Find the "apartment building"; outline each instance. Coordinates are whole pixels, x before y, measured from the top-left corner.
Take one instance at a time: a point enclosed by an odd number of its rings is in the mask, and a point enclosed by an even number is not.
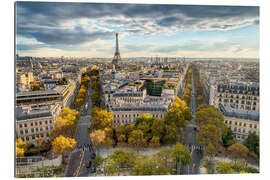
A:
[[[259,112],[259,85],[256,83],[240,83],[233,82],[229,83],[219,84],[211,87],[210,93],[209,104],[214,106],[218,108],[219,104],[221,104],[225,106],[229,106],[233,108],[238,109],[250,111]]]
[[[250,112],[246,110],[236,110],[228,106],[226,106],[220,105],[219,108],[222,113],[224,116],[224,121],[227,126],[232,130],[234,135],[235,135],[236,140],[240,142],[241,143],[247,138],[250,133],[254,133],[259,136],[260,129],[259,126],[259,113],[257,112]]]
[[[23,107],[17,107],[16,112],[16,137],[21,139],[26,142],[34,144],[36,143],[35,139],[37,138],[41,138],[44,140],[49,140],[50,134],[53,130],[55,125],[56,117],[60,114],[61,110],[61,106],[59,105],[47,105],[42,107],[36,108],[27,107],[21,108]]]

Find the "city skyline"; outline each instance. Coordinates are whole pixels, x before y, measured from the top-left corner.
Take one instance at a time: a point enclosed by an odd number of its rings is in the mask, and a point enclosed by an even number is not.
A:
[[[58,56],[93,57],[101,57],[112,58],[115,49],[114,44],[114,37],[116,32],[119,33],[119,46],[122,57],[164,56],[173,57],[173,56],[194,58],[198,57],[203,58],[213,57],[236,58],[259,58],[259,7],[251,6],[198,6],[176,5],[151,5],[129,4],[107,4],[85,3],[58,3],[36,2],[16,2],[16,49],[18,54],[24,56],[36,56],[47,57]]]

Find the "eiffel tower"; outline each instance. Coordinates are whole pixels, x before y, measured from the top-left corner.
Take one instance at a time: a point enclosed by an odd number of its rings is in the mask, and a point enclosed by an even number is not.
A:
[[[118,33],[116,33],[116,48],[113,60],[112,59],[112,64],[116,65],[115,66],[115,67],[119,67],[121,59],[119,50],[118,39]]]

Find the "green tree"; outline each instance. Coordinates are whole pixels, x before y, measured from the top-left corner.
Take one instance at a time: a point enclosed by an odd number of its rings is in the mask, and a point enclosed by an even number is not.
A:
[[[115,163],[115,164],[118,168],[122,168],[133,167],[136,159],[136,154],[133,152],[131,152],[123,150],[115,150],[117,151],[113,151],[115,152],[108,157],[111,158]]]
[[[249,150],[250,152],[254,152],[255,154],[259,156],[259,137],[255,134],[257,133],[250,133],[247,138],[246,140],[245,138],[244,144]]]
[[[188,149],[183,145],[177,142],[173,150],[172,154],[173,160],[176,164],[176,169],[180,171],[181,165],[180,166],[179,168],[178,165],[181,161],[181,164],[185,165],[188,165],[191,161],[191,155]],[[181,173],[179,171],[177,172]]]
[[[172,125],[165,125],[165,135],[163,137],[162,141],[163,143],[172,144],[176,143],[176,142],[179,138],[177,127],[172,123]]]
[[[100,167],[104,161],[104,158],[101,156],[96,156],[93,162],[94,167],[99,168],[100,168]]]
[[[235,139],[232,131],[229,127],[227,133],[222,139],[224,148],[225,147],[226,147],[230,146]]]
[[[218,165],[216,169],[219,175],[220,174],[232,174],[232,167],[230,163],[224,162],[218,162]]]
[[[164,134],[165,128],[165,126],[164,121],[158,118],[156,118],[153,123],[151,127],[152,135],[160,138],[161,139],[162,139]]]

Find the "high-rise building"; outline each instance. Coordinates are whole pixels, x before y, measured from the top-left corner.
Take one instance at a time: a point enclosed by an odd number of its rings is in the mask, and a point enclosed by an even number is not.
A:
[[[118,42],[118,33],[116,33],[116,48],[113,60],[112,59],[112,64],[114,64],[116,68],[118,68],[120,64],[121,59],[120,54]]]

